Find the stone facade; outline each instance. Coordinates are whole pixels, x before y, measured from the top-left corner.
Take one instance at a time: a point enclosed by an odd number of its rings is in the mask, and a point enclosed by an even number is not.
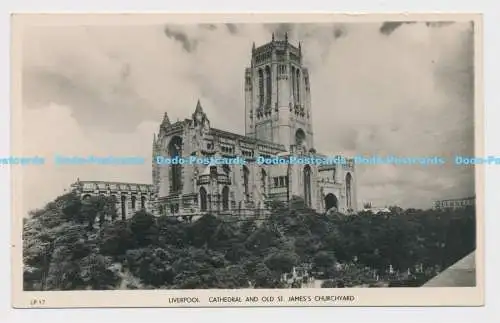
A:
[[[258,156],[280,156],[286,159],[290,156],[307,157],[323,156],[314,149],[309,71],[302,64],[302,49],[289,43],[287,37],[283,40],[275,40],[273,35],[271,42],[257,48],[253,45],[250,65],[244,72],[245,96],[245,136],[213,128],[199,100],[191,117],[171,124],[166,112],[152,145],[153,162],[152,167],[153,189],[158,196],[156,213],[175,216],[213,213],[242,214],[260,212],[265,209],[268,202],[273,200],[286,201],[295,196],[303,198],[307,206],[319,212],[334,208],[345,213],[357,210],[356,197],[356,179],[353,159],[346,159],[347,163],[334,165],[258,165],[255,161]],[[246,165],[198,165],[194,164],[172,165],[157,165],[155,156],[174,157],[222,157],[232,158],[240,156],[247,160]]]
[[[73,191],[80,195],[84,200],[92,196],[99,196],[114,197],[116,201],[117,214],[119,219],[127,219],[133,216],[135,212],[143,209],[153,214],[155,209],[156,195],[153,185],[126,183],[94,181],[83,181],[77,180],[71,187]]]

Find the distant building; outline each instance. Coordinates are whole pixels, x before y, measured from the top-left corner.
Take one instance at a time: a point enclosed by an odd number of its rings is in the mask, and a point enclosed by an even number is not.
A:
[[[461,198],[455,199],[439,200],[434,202],[434,208],[437,209],[454,209],[463,208],[469,206],[475,206],[475,200],[476,200],[475,196],[471,197]]]
[[[80,181],[78,178],[77,181],[71,185],[72,191],[78,194],[84,200],[85,200],[93,196],[103,196],[115,199],[116,203],[118,217],[124,220],[133,216],[138,210],[145,210],[148,212],[153,212],[154,208],[154,202],[156,199],[156,193],[153,185],[115,182],[95,181]]]
[[[371,212],[372,214],[387,213],[391,213],[391,211],[389,208],[385,207],[373,207],[371,203],[365,203],[362,211],[365,212]]]

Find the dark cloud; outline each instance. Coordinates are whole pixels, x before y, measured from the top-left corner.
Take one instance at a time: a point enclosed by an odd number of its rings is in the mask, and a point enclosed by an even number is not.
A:
[[[198,46],[198,41],[193,39],[189,38],[186,33],[179,31],[174,30],[167,26],[164,28],[164,32],[167,37],[175,40],[181,43],[183,47],[186,52],[191,53],[196,50],[197,44]]]
[[[403,25],[406,24],[414,24],[419,22],[413,21],[387,21],[389,22],[384,22],[381,26],[379,30],[382,34],[386,35],[390,35],[391,34],[397,29]],[[434,22],[425,22],[426,27],[436,28],[448,26],[452,24],[454,24],[454,22],[450,21],[438,21]]]
[[[121,73],[121,79],[122,81],[126,81],[129,77],[131,73],[131,69],[130,64],[126,63],[122,66]]]
[[[411,21],[406,22],[400,21],[390,21],[388,22],[384,22],[382,25],[379,30],[380,32],[381,33],[385,35],[389,35],[395,31],[398,28],[404,24],[413,24],[417,22]]]
[[[200,28],[212,31],[217,29],[217,26],[213,24],[200,24]]]
[[[238,32],[238,27],[235,25],[237,24],[227,23],[225,25],[228,30],[231,34],[237,34]]]
[[[436,28],[448,26],[455,23],[452,21],[440,21],[436,22],[426,22],[426,26],[431,27],[438,27]]]
[[[333,35],[335,39],[338,39],[345,36],[347,34],[346,29],[344,26],[340,25],[338,26],[334,26],[333,31]]]

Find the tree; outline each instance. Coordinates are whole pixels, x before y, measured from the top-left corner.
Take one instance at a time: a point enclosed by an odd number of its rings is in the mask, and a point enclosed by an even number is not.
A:
[[[333,252],[325,251],[321,251],[317,252],[313,259],[313,264],[315,269],[322,272],[327,272],[328,270],[336,265],[336,258]]]
[[[437,268],[447,267],[475,249],[475,208],[451,210],[406,210],[396,215],[370,213],[347,216],[338,213],[318,214],[304,207],[292,210],[276,202],[272,216],[259,223],[251,219],[234,223],[208,214],[193,223],[183,223],[175,218],[163,216],[157,218],[144,211],[137,212],[131,219],[116,221],[114,200],[102,197],[93,197],[82,202],[77,193],[68,193],[60,196],[41,209],[30,212],[30,216],[23,220],[23,248],[24,290],[63,290],[110,289],[133,284],[137,288],[245,288],[250,284],[257,288],[283,288],[281,277],[295,266],[311,264],[315,272],[323,272],[329,280],[323,286],[346,287],[375,284],[377,274],[381,285],[388,281],[386,271],[390,263],[399,272],[422,267],[409,281],[397,280],[393,285],[420,285],[436,273]],[[98,217],[100,226],[93,224]],[[294,199],[296,205],[301,199]]]
[[[157,218],[158,234],[159,244],[162,246],[175,246],[179,248],[182,248],[188,245],[187,230],[186,231],[187,224],[179,221],[175,218],[166,216],[161,216]]]
[[[138,246],[145,246],[157,243],[158,239],[158,229],[155,217],[148,213],[143,210],[136,212],[130,221],[130,229]]]
[[[203,216],[197,221],[188,225],[186,229],[187,238],[190,244],[196,247],[202,247],[207,245],[219,226],[220,222],[216,217],[210,214],[208,214]]]
[[[299,257],[295,253],[283,251],[280,250],[273,253],[268,256],[264,261],[265,265],[271,270],[281,274],[289,272],[298,264]]]
[[[134,234],[125,221],[117,221],[103,227],[101,232],[100,247],[100,252],[104,255],[115,256],[124,255],[127,250],[133,249],[137,245]]]
[[[92,254],[80,260],[79,264],[80,268],[80,275],[79,279],[83,285],[89,286],[92,290],[106,290],[115,289],[120,281],[120,279],[117,268],[113,266],[112,258],[97,254]]]
[[[254,287],[257,288],[274,288],[277,284],[278,286],[278,282],[276,278],[273,274],[271,270],[263,263],[258,263],[255,269],[253,277],[254,283]]]

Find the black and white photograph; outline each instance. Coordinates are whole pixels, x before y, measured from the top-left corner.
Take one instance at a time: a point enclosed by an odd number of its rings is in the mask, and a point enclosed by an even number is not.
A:
[[[58,306],[89,304],[94,296],[64,298],[64,292],[101,291],[120,293],[161,290],[162,306],[249,306],[267,303],[276,306],[324,306],[377,303],[377,293],[437,293],[445,287],[450,298],[481,287],[479,238],[482,195],[480,184],[477,127],[482,127],[478,107],[478,15],[452,15],[386,16],[317,19],[313,14],[283,16],[254,22],[244,19],[187,19],[165,15],[129,19],[103,14],[93,20],[69,15],[39,20],[19,14],[19,27],[14,29],[18,65],[12,65],[19,99],[13,107],[13,147],[18,153],[2,163],[14,165],[13,179],[16,185],[13,235],[19,235],[19,246],[13,251],[20,260],[17,268],[14,260],[14,285],[19,294],[37,292],[30,304],[43,306],[45,296],[58,297]],[[127,295],[129,306],[144,304]],[[399,305],[398,296],[386,303]],[[465,295],[456,303],[467,302]]]

